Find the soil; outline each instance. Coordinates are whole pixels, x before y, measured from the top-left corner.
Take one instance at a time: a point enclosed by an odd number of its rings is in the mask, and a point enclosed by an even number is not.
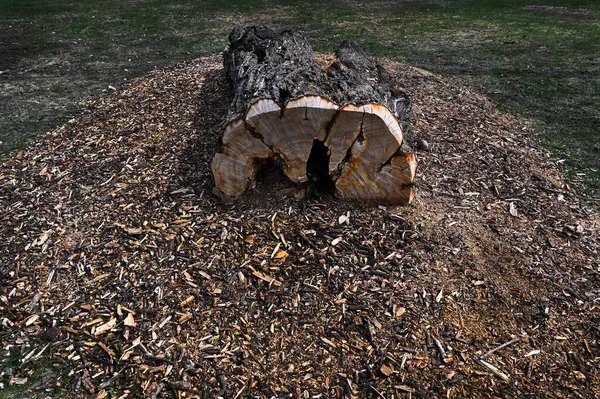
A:
[[[219,57],[208,57],[156,71],[89,103],[85,112],[0,166],[0,339],[4,385],[33,383],[27,390],[66,397],[269,397],[587,398],[600,397],[600,280],[598,220],[582,206],[547,152],[539,148],[530,137],[528,125],[498,111],[487,98],[422,70],[390,62],[384,65],[416,106],[412,121],[414,140],[427,140],[429,150],[418,152],[417,196],[412,206],[395,208],[340,201],[320,192],[299,201],[265,185],[239,202],[226,206],[211,194],[209,160],[216,147],[231,96]],[[39,363],[52,364],[60,378],[32,380]],[[320,55],[319,62],[326,66],[332,56]]]

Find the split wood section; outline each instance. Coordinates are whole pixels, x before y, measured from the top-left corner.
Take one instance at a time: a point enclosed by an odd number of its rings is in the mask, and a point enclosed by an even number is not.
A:
[[[225,54],[225,67],[234,87],[235,94],[229,110],[228,122],[223,130],[220,150],[213,156],[211,167],[215,185],[215,193],[227,201],[236,199],[255,187],[257,175],[268,160],[273,161],[290,181],[302,188],[316,183],[318,179],[326,178],[333,184],[337,197],[377,203],[408,204],[414,197],[413,185],[417,165],[415,155],[403,142],[403,130],[398,120],[408,127],[410,104],[404,94],[393,89],[385,72],[353,42],[343,43],[337,54],[336,67],[325,71],[317,67],[310,47],[302,36],[289,31],[277,34],[267,28],[253,27],[240,32],[235,30],[230,36],[231,43]]]

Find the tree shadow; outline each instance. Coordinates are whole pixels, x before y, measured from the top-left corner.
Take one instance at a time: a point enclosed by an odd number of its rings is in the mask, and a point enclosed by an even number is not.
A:
[[[210,169],[210,162],[213,154],[219,149],[221,132],[227,113],[229,103],[232,97],[231,85],[227,79],[224,70],[219,69],[206,72],[204,83],[198,94],[196,115],[194,123],[194,129],[191,139],[191,145],[186,148],[181,155],[179,175],[183,180],[183,184],[194,189],[197,194],[201,193],[211,196],[213,181]]]

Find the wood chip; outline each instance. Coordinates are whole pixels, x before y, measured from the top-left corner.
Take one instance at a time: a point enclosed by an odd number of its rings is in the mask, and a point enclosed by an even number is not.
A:
[[[213,196],[209,162],[229,101],[221,56],[213,56],[157,70],[90,101],[74,120],[49,132],[32,145],[0,162],[0,358],[8,359],[16,352],[23,360],[4,376],[4,384],[30,382],[38,364],[52,364],[48,382],[27,394],[56,397],[95,396],[100,392],[155,397],[178,395],[176,381],[189,382],[191,396],[210,386],[214,396],[230,397],[294,395],[298,397],[408,397],[441,386],[440,396],[479,398],[534,393],[540,397],[568,398],[598,391],[597,338],[585,332],[597,331],[599,226],[597,217],[581,205],[587,200],[566,180],[549,154],[533,142],[526,124],[497,110],[488,99],[446,79],[384,60],[391,78],[415,103],[410,133],[429,142],[429,151],[420,151],[415,206],[404,208],[348,203],[317,192],[302,200],[270,190],[289,183],[265,176],[269,184],[259,181],[250,197],[225,207]],[[531,335],[505,347],[516,331]],[[333,58],[319,54],[319,62],[329,68]],[[466,355],[487,352],[477,363]]]
[[[394,370],[393,367],[383,364],[380,368],[380,372],[386,377],[388,377],[392,374]]]
[[[111,318],[109,321],[95,328],[94,332],[94,336],[98,336],[105,333],[115,327],[117,320],[116,318]]]
[[[125,319],[124,320],[124,325],[130,327],[135,327],[136,323],[135,322],[134,317],[132,313],[128,313]]]

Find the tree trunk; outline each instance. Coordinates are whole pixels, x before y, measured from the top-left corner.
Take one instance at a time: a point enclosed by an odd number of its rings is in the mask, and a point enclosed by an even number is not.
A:
[[[213,157],[211,164],[215,185],[215,193],[225,200],[235,199],[254,187],[257,174],[266,160],[271,159],[279,166],[290,181],[301,186],[307,186],[327,180],[334,184],[336,195],[342,198],[355,199],[378,203],[408,204],[414,196],[412,187],[416,170],[416,157],[402,139],[408,131],[411,105],[406,95],[394,88],[386,71],[352,41],[343,41],[337,51],[335,61],[326,71],[317,66],[312,49],[304,37],[291,31],[284,31],[279,34],[265,27],[235,28],[229,36],[230,44],[224,52],[224,67],[233,86],[234,94],[223,131],[221,148]]]

